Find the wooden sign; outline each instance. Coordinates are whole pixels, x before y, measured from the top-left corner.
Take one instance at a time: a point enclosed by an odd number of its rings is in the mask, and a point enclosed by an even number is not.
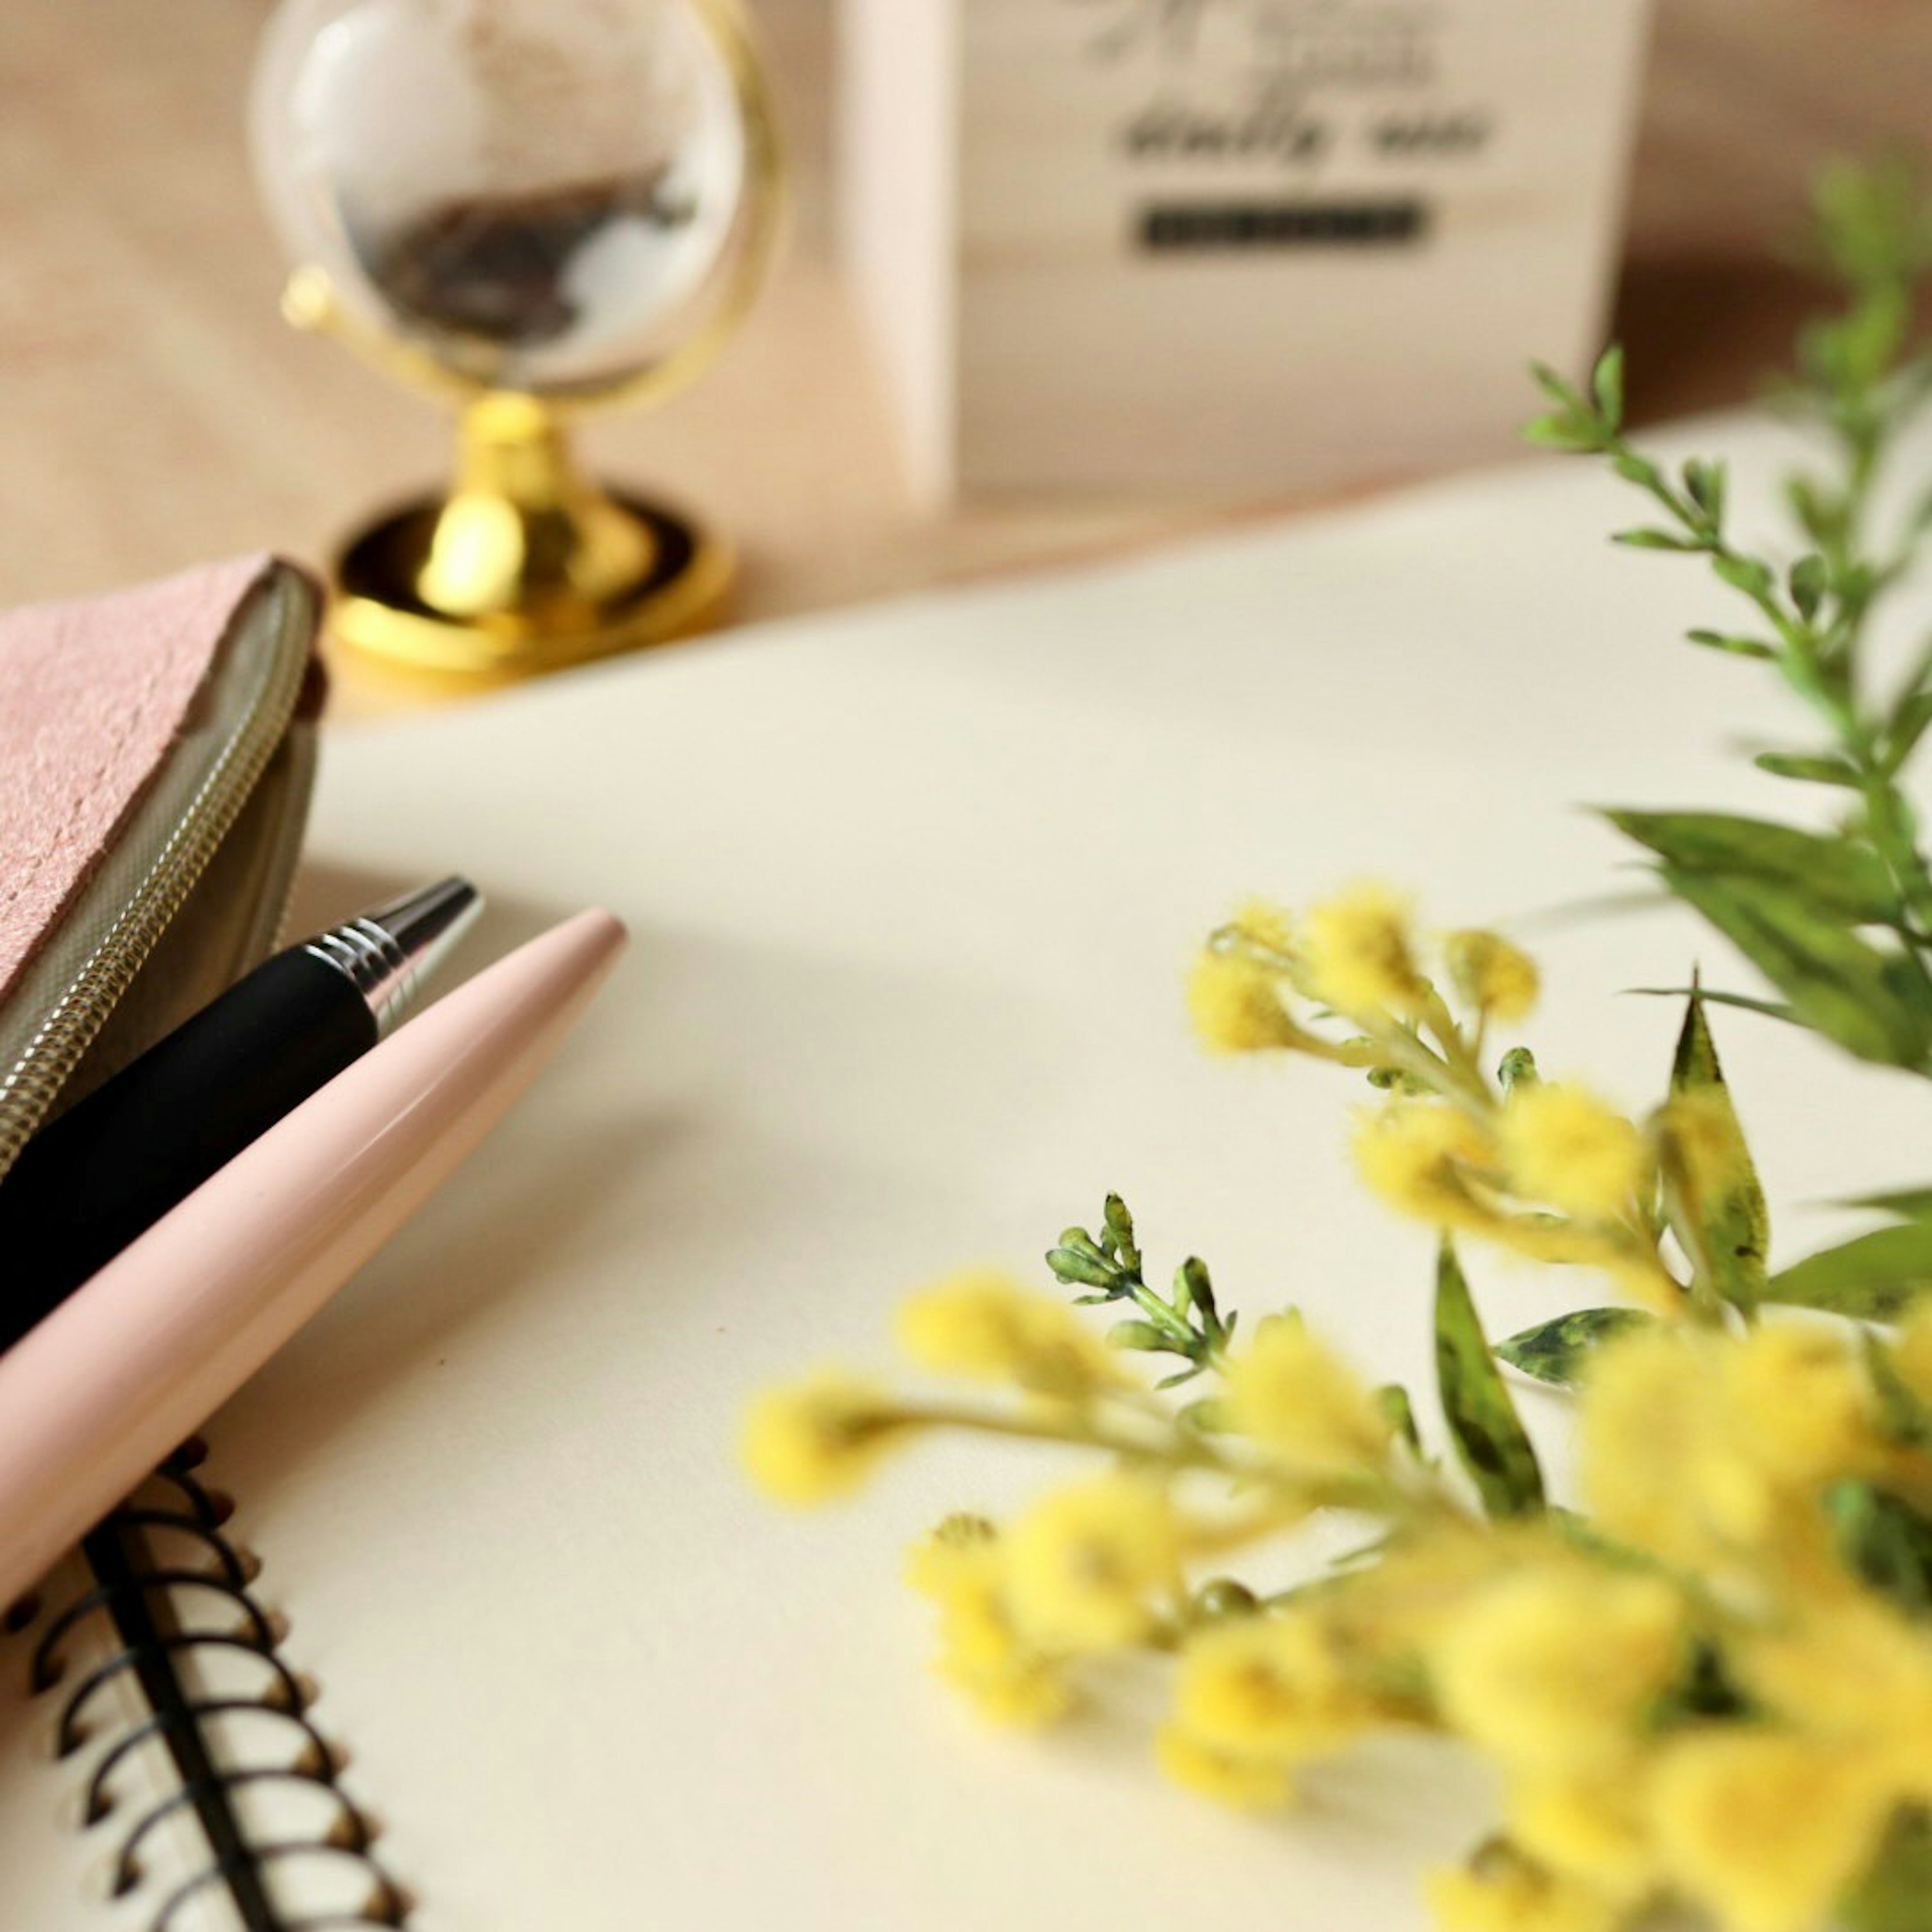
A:
[[[1597,346],[1614,258],[1648,0],[844,0],[843,208],[848,260],[903,420],[914,473],[928,493],[1046,487],[1258,491],[1337,484],[1450,465],[1504,449],[1531,401],[1522,370],[1532,356],[1578,369]]]

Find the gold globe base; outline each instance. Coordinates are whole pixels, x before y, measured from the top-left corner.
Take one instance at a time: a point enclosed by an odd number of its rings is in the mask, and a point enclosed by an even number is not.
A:
[[[339,560],[334,633],[345,647],[436,674],[495,680],[532,675],[698,634],[721,618],[736,574],[731,549],[665,508],[604,490],[578,470],[556,422],[532,398],[495,394],[475,401],[464,416],[462,459],[454,490],[386,516],[352,539]]]

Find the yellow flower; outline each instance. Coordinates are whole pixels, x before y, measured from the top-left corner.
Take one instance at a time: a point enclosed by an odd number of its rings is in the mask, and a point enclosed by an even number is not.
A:
[[[1238,908],[1231,923],[1231,929],[1248,943],[1286,958],[1294,953],[1294,943],[1292,920],[1286,909],[1270,901],[1257,898],[1247,900]]]
[[[1023,1728],[1037,1728],[1065,1714],[1074,1704],[1073,1693],[1057,1661],[1024,1642],[1014,1625],[1006,1602],[1004,1552],[997,1532],[983,1518],[956,1515],[913,1551],[908,1568],[908,1580],[939,1609],[941,1648],[935,1666],[943,1677],[966,1695],[982,1715],[997,1723]]]
[[[1407,1100],[1362,1114],[1353,1142],[1358,1166],[1371,1189],[1396,1210],[1440,1228],[1493,1232],[1501,1217],[1470,1192],[1468,1170],[1480,1170],[1495,1162],[1496,1151],[1480,1126],[1459,1108],[1443,1102]]]
[[[1041,1648],[1078,1652],[1102,1651],[1131,1645],[1147,1634],[1154,1618],[1149,1598],[1175,1591],[1180,1582],[1179,1536],[1171,1508],[1162,1490],[1137,1478],[1112,1473],[1052,1492],[1032,1505],[1012,1526],[1007,1541],[1007,1592],[1017,1627]]]
[[[1034,1394],[1076,1399],[1126,1382],[1117,1358],[1105,1342],[1059,1300],[1025,1289],[1003,1274],[982,1270],[963,1273],[908,1298],[899,1310],[896,1332],[902,1348],[916,1363],[932,1372],[980,1380],[1012,1382]]]
[[[1415,964],[1409,935],[1408,902],[1384,886],[1367,883],[1312,907],[1307,916],[1304,953],[1310,982],[1322,998],[1342,1012],[1366,1020],[1387,1013],[1406,1016],[1414,1012],[1427,998],[1427,987]]]
[[[769,1391],[752,1403],[741,1438],[742,1460],[752,1479],[770,1496],[788,1504],[808,1504],[832,1498],[860,1487],[880,1458],[912,1426],[884,1394],[868,1382],[836,1370],[826,1370],[796,1386]]]
[[[1504,1158],[1514,1192],[1589,1220],[1612,1220],[1629,1210],[1649,1172],[1644,1140],[1636,1126],[1580,1086],[1559,1083],[1520,1085],[1512,1090],[1503,1111],[1501,1136]]]
[[[1278,977],[1267,968],[1241,955],[1208,951],[1200,955],[1190,971],[1187,990],[1189,1010],[1198,1037],[1211,1052],[1238,1053],[1296,1048],[1307,1038],[1284,1006]]]
[[[1476,1866],[1453,1868],[1432,1874],[1425,1882],[1427,1899],[1442,1932],[1610,1932],[1622,1916],[1609,1902],[1586,1888],[1537,1868],[1520,1858],[1502,1851],[1480,1856]]]
[[[1178,1724],[1171,1723],[1162,1727],[1155,1738],[1157,1760],[1166,1775],[1175,1785],[1234,1809],[1258,1812],[1281,1809],[1293,1801],[1294,1789],[1285,1769],[1276,1762],[1228,1753],[1202,1742]]]
[[[1592,1365],[1583,1388],[1581,1432],[1585,1492],[1592,1510],[1607,1532],[1680,1563],[1703,1564],[1720,1550],[1756,1543],[1769,1532],[1775,1498],[1762,1468],[1750,1456],[1750,1442],[1732,1413],[1723,1372],[1725,1344],[1704,1334],[1660,1326],[1640,1329],[1606,1347]]]
[[[1231,1417],[1235,1428],[1315,1474],[1344,1474],[1380,1467],[1387,1457],[1390,1427],[1372,1393],[1343,1362],[1299,1320],[1280,1318],[1262,1324],[1250,1346],[1230,1361],[1225,1379]]]
[[[1666,1749],[1651,1784],[1654,1829],[1666,1872],[1676,1884],[1722,1923],[1741,1932],[1811,1932],[1870,1862],[1888,1821],[1894,1797],[1856,1753],[1828,1751],[1796,1736],[1737,1725],[1688,1738]]]
[[[1048,1660],[1019,1660],[1005,1668],[973,1668],[949,1654],[942,1656],[937,1667],[940,1676],[963,1694],[980,1714],[993,1724],[1018,1730],[1039,1730],[1060,1720],[1075,1708],[1078,1700],[1062,1672]]]
[[[1742,1686],[1757,1702],[1822,1742],[1856,1750],[1921,1802],[1932,1801],[1932,1642],[1924,1631],[1878,1599],[1839,1594],[1803,1615],[1737,1640],[1729,1648],[1729,1661]]]
[[[1610,1899],[1634,1903],[1655,1888],[1654,1858],[1640,1808],[1640,1762],[1634,1759],[1627,1766],[1599,1768],[1582,1774],[1519,1779],[1511,1787],[1507,1814],[1511,1838],[1542,1866],[1577,1880]]]
[[[1724,1352],[1725,1382],[1736,1419],[1730,1425],[1755,1460],[1775,1481],[1814,1490],[1838,1477],[1870,1468],[1879,1450],[1876,1400],[1867,1370],[1844,1333],[1804,1321],[1762,1324]]]
[[[1521,1020],[1534,1008],[1540,988],[1538,970],[1532,959],[1498,934],[1483,929],[1464,929],[1450,933],[1444,940],[1444,955],[1452,982],[1466,1004],[1506,1024]]]
[[[1451,1626],[1432,1659],[1438,1698],[1451,1725],[1479,1745],[1522,1771],[1563,1773],[1616,1762],[1631,1750],[1647,1711],[1675,1674],[1684,1654],[1684,1610],[1677,1592],[1660,1581],[1567,1562],[1508,1576],[1479,1593]]]
[[[1176,1718],[1181,1731],[1203,1748],[1234,1758],[1288,1765],[1339,1750],[1353,1740],[1378,1714],[1374,1699],[1352,1679],[1330,1633],[1312,1612],[1291,1608],[1203,1627],[1186,1639],[1176,1687]]]

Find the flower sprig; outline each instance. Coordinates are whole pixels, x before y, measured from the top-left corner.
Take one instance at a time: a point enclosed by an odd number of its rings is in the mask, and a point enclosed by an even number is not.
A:
[[[1546,446],[1604,458],[1661,512],[1623,542],[1697,556],[1754,613],[1747,628],[1692,632],[1694,643],[1772,666],[1825,728],[1823,748],[1764,754],[1766,772],[1822,788],[1846,809],[1829,831],[1711,812],[1615,811],[1611,820],[1651,853],[1663,880],[1764,971],[1775,1000],[1690,988],[1665,1090],[1633,1114],[1574,1081],[1545,1079],[1521,1034],[1540,987],[1536,964],[1501,933],[1473,926],[1427,939],[1401,895],[1363,885],[1294,913],[1254,902],[1210,937],[1190,974],[1189,1008],[1210,1049],[1339,1065],[1370,1084],[1354,1142],[1364,1178],[1389,1205],[1438,1231],[1432,1337],[1443,1453],[1433,1454],[1406,1391],[1373,1386],[1293,1310],[1238,1328],[1198,1259],[1154,1288],[1126,1206],[1109,1196],[1098,1229],[1066,1228],[1046,1256],[1055,1280],[1123,1312],[1106,1341],[1064,1304],[998,1274],[958,1276],[911,1298],[899,1317],[900,1347],[937,1391],[906,1390],[834,1371],[766,1396],[748,1418],[743,1450],[753,1478],[782,1500],[814,1503],[855,1489],[896,1451],[937,1429],[972,1430],[1085,1456],[1090,1472],[1048,1490],[1007,1521],[955,1514],[914,1552],[910,1580],[938,1612],[940,1672],[991,1717],[1032,1725],[1054,1720],[1097,1688],[1102,1660],[1150,1652],[1172,1669],[1173,1699],[1154,1750],[1175,1782],[1243,1808],[1286,1804],[1325,1761],[1378,1730],[1430,1730],[1460,1741],[1500,1773],[1499,1829],[1427,1890],[1444,1932],[1625,1932],[1687,1911],[1723,1932],[1922,1932],[1932,1923],[1932,1189],[1894,1189],[1862,1201],[1888,1225],[1774,1272],[1769,1208],[1712,1037],[1709,1002],[1772,1011],[1862,1058],[1932,1075],[1932,879],[1900,775],[1932,720],[1932,645],[1899,688],[1876,688],[1867,633],[1932,530],[1932,492],[1884,547],[1871,538],[1874,483],[1902,426],[1932,392],[1932,367],[1910,341],[1913,286],[1932,264],[1932,206],[1902,173],[1828,174],[1820,252],[1847,292],[1843,310],[1806,332],[1787,402],[1830,439],[1837,469],[1792,477],[1786,497],[1804,547],[1786,562],[1737,533],[1721,464],[1697,459],[1670,473],[1625,434],[1621,355],[1606,355],[1586,389],[1540,373],[1554,407],[1531,430]],[[1632,1305],[1575,1308],[1492,1347],[1463,1272],[1461,1243],[1605,1275]],[[1556,1495],[1500,1363],[1576,1391],[1575,1496]],[[1338,1516],[1353,1554],[1324,1562],[1306,1533]],[[1144,1354],[1181,1364],[1156,1387],[1139,1372]]]

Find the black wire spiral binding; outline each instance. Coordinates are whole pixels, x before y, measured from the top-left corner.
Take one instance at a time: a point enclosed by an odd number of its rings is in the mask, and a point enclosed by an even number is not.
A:
[[[190,1442],[162,1466],[156,1479],[181,1498],[180,1508],[128,1504],[82,1540],[94,1586],[46,1618],[28,1667],[34,1693],[50,1692],[64,1677],[64,1646],[91,1617],[106,1618],[120,1646],[69,1690],[56,1726],[57,1755],[69,1758],[94,1739],[88,1720],[98,1696],[118,1679],[135,1678],[148,1713],[109,1743],[90,1774],[82,1811],[85,1827],[96,1829],[114,1814],[113,1776],[141,1748],[158,1741],[172,1760],[178,1788],[128,1823],[113,1862],[113,1895],[125,1896],[143,1881],[142,1852],[152,1834],[175,1817],[194,1815],[210,1846],[209,1862],[184,1877],[158,1904],[149,1932],[173,1932],[194,1901],[224,1888],[248,1932],[351,1932],[351,1928],[406,1927],[411,1904],[374,1853],[374,1826],[340,1785],[338,1758],[308,1714],[310,1693],[280,1655],[278,1624],[250,1593],[255,1567],[221,1533],[228,1509],[194,1474],[206,1457],[202,1444]],[[253,1837],[233,1801],[238,1791],[275,1784],[319,1792],[334,1808],[333,1824],[315,1838],[264,1842]],[[316,1862],[346,1862],[370,1884],[366,1901],[353,1909],[291,1918],[275,1903],[272,1875],[277,1870]],[[243,1714],[268,1716],[287,1736],[294,1753],[284,1763],[227,1767],[214,1760],[209,1720]],[[254,1696],[200,1694],[182,1677],[182,1658],[217,1653],[244,1654],[265,1670],[267,1688]],[[206,1630],[186,1627],[175,1616],[177,1604],[190,1595],[212,1598],[239,1615],[232,1628]],[[155,1532],[182,1538],[208,1554],[209,1568],[158,1561],[147,1540]]]

